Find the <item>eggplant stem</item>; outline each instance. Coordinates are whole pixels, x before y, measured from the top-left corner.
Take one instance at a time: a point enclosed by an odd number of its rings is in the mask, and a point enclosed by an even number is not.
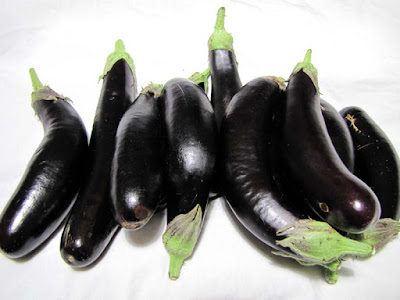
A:
[[[34,68],[30,68],[29,71],[30,77],[32,82],[33,90],[36,91],[37,91],[44,87],[43,86],[37,75],[37,74]]]
[[[227,32],[226,31],[224,26],[225,18],[225,9],[226,8],[222,7],[218,10],[216,23],[214,29],[215,29],[213,33],[210,37],[208,41],[209,52],[210,51],[220,49],[224,49],[230,51],[234,54],[233,45],[233,39],[232,35]]]
[[[317,70],[311,62],[311,57],[312,51],[310,48],[306,53],[304,60],[296,65],[292,73],[289,78],[289,82],[291,78],[292,77],[300,71],[303,71],[311,80],[315,88],[317,93],[319,94],[318,76],[318,72]]]
[[[208,79],[211,74],[210,68],[207,68],[204,72],[200,73],[201,72],[196,72],[191,76],[188,78],[192,81],[198,85],[202,83],[203,83],[205,92],[207,95],[208,89]]]

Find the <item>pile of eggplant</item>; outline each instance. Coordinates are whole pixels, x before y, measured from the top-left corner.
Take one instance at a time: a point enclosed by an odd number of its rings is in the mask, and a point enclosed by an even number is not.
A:
[[[183,262],[192,255],[200,234],[210,199],[223,196],[237,218],[253,235],[272,248],[275,254],[297,260],[300,264],[323,266],[326,282],[335,283],[344,257],[369,257],[382,248],[400,232],[400,200],[399,161],[395,149],[383,131],[361,108],[349,107],[338,111],[325,100],[320,99],[317,69],[311,64],[311,50],[307,51],[304,61],[296,65],[288,80],[276,76],[259,77],[242,86],[231,35],[224,29],[225,9],[220,7],[214,32],[209,39],[209,68],[188,78],[174,78],[163,85],[151,84],[138,93],[134,63],[120,39],[116,43],[114,52],[109,55],[102,75],[103,83],[89,141],[82,121],[69,99],[41,84],[34,70],[29,70],[33,86],[32,105],[44,128],[44,137],[31,159],[20,182],[0,216],[0,249],[7,256],[15,259],[28,255],[49,239],[60,225],[64,225],[60,246],[61,258],[75,269],[87,267],[97,260],[120,228],[139,230],[158,212],[167,209],[167,226],[162,239],[170,258],[169,278],[178,279]],[[211,77],[211,102],[207,95],[209,77]]]

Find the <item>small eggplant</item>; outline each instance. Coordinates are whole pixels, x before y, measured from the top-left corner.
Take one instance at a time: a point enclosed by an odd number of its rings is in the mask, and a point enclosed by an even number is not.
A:
[[[275,175],[273,165],[276,158],[271,155],[276,150],[280,151],[281,146],[273,142],[276,129],[272,126],[277,107],[281,106],[283,84],[275,78],[264,77],[253,80],[241,88],[229,104],[221,126],[220,137],[221,160],[219,164],[223,180],[223,191],[228,203],[238,220],[254,235],[263,242],[275,249],[275,254],[295,259],[302,264],[311,265],[320,265],[332,271],[337,270],[344,255],[372,255],[373,247],[352,240],[342,236],[326,223],[313,220],[309,218],[310,207],[289,200],[284,191],[279,190],[274,180]]]
[[[122,227],[133,230],[141,227],[146,224],[156,210],[162,197],[162,170],[163,142],[161,136],[161,118],[159,105],[162,86],[151,84],[143,90],[126,112],[122,118],[117,130],[116,143],[111,176],[111,199],[115,218]]]
[[[162,94],[163,104],[162,110],[165,141],[165,184],[167,203],[167,229],[163,236],[163,242],[170,256],[169,278],[178,279],[183,262],[192,254],[200,233],[206,211],[216,156],[216,142],[217,128],[214,113],[210,102],[207,96],[201,88],[191,80],[178,78],[168,81],[164,86]]]
[[[115,148],[115,139],[118,125],[123,115],[136,96],[136,82],[133,61],[125,49],[122,40],[117,40],[115,47],[115,52],[109,55],[105,68],[101,93],[96,112],[89,147],[89,157],[85,180],[65,227],[62,235],[60,249],[61,255],[65,262],[74,267],[86,267],[95,261],[103,252],[120,227],[113,216],[110,197],[110,177],[112,160]]]
[[[378,220],[380,215],[380,206],[377,198],[373,191],[363,182],[351,173],[342,162],[334,147],[329,135],[321,112],[320,101],[317,79],[317,71],[311,63],[311,50],[309,50],[304,61],[296,66],[289,80],[286,92],[286,107],[284,115],[283,137],[285,156],[288,167],[294,178],[304,189],[308,202],[315,212],[324,220],[333,226],[345,232],[354,233],[360,233],[366,230]]]
[[[61,96],[47,86],[41,84],[34,70],[30,69],[30,73],[34,90],[32,94],[32,106],[43,125],[44,131],[44,136],[41,143],[32,157],[18,186],[0,216],[0,247],[3,253],[12,258],[19,258],[28,254],[48,239],[65,218],[73,204],[77,193],[82,181],[82,171],[86,157],[88,145],[86,131],[82,121],[78,114],[72,106],[68,98]]]

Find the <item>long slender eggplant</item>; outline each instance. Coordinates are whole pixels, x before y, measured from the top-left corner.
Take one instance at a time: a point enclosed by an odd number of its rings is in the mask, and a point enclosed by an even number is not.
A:
[[[117,131],[115,151],[113,161],[111,179],[111,199],[115,218],[122,227],[129,229],[137,229],[146,224],[156,210],[162,198],[162,175],[163,142],[161,128],[160,101],[160,93],[163,86],[152,84],[143,90],[126,112],[122,118]]]
[[[170,266],[169,275],[171,279],[178,279],[183,262],[192,254],[200,233],[207,206],[212,176],[216,158],[216,142],[217,128],[213,110],[207,96],[202,89],[191,80],[178,78],[168,81],[164,86],[162,95],[163,99],[163,113],[166,151],[165,162],[165,180],[167,203],[167,219],[168,223],[166,231],[163,236],[163,242],[170,256]]]
[[[220,131],[220,145],[222,153],[220,164],[223,177],[223,190],[229,205],[240,222],[254,235],[263,242],[275,249],[275,254],[293,258],[303,264],[312,265],[320,265],[331,270],[339,269],[341,260],[344,255],[372,255],[373,247],[365,245],[342,236],[326,223],[313,220],[309,218],[309,209],[307,205],[302,206],[295,202],[289,200],[284,192],[280,191],[274,181],[273,163],[275,159],[271,154],[274,148],[280,150],[280,145],[272,142],[275,131],[272,125],[276,109],[281,105],[282,97],[282,84],[277,82],[275,78],[264,77],[252,80],[241,89],[234,97],[228,107]]]
[[[219,128],[226,109],[233,96],[238,92],[242,85],[238,71],[238,66],[233,46],[233,40],[232,35],[227,32],[224,27],[225,17],[225,8],[221,7],[218,11],[216,24],[214,32],[209,39],[208,45],[209,49],[209,63],[211,74],[212,91],[211,92],[211,101],[215,114],[218,127]]]
[[[89,147],[89,159],[86,178],[64,229],[61,240],[61,254],[66,263],[74,267],[84,267],[90,265],[99,257],[120,227],[114,218],[111,207],[110,192],[110,178],[112,158],[114,154],[116,133],[118,125],[123,115],[136,96],[136,84],[135,73],[132,59],[125,50],[122,40],[117,40],[115,47],[115,52],[108,57],[104,72],[102,89],[95,116]]]
[[[68,99],[58,94],[47,86],[41,84],[34,70],[30,68],[30,73],[34,90],[32,94],[32,105],[44,127],[44,137],[30,161],[20,182],[0,216],[0,248],[9,258],[19,258],[28,254],[48,239],[65,218],[73,204],[82,180],[82,167],[86,159],[88,144],[86,131],[82,121]]]
[[[334,147],[340,158],[346,167],[352,172],[354,171],[354,149],[353,142],[351,136],[350,131],[346,123],[341,116],[341,115],[331,104],[324,100],[320,98],[320,104],[322,113],[329,136],[332,142]]]
[[[319,216],[333,226],[345,232],[354,233],[360,233],[366,230],[378,220],[380,215],[380,207],[377,197],[370,188],[347,169],[336,152],[328,133],[321,112],[316,70],[310,61],[311,55],[311,50],[309,50],[304,61],[296,66],[289,80],[286,95],[286,101],[285,120],[283,128],[283,134],[285,154],[289,169],[296,181],[303,187],[310,205]]]
[[[379,250],[396,237],[400,230],[400,223],[398,222],[400,215],[400,164],[396,149],[391,143],[389,138],[374,120],[362,109],[358,107],[347,107],[339,111],[349,126],[354,145],[355,157],[355,175],[365,182],[374,192],[377,196],[381,206],[381,218],[375,226],[362,235],[362,240],[369,243]]]

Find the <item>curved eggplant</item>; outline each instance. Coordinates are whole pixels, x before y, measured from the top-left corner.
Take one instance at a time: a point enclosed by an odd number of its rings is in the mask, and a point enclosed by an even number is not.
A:
[[[317,80],[317,71],[310,62],[311,50],[309,50],[303,63],[298,64],[290,77],[286,93],[286,105],[283,132],[285,155],[288,167],[294,178],[303,188],[307,196],[308,203],[319,216],[333,226],[345,232],[354,233],[360,233],[366,230],[378,220],[380,215],[380,206],[377,198],[373,191],[363,182],[351,173],[345,166],[336,152],[329,135],[321,113],[320,102]]]
[[[136,82],[133,61],[125,51],[122,41],[118,40],[115,47],[115,52],[108,57],[105,69],[101,93],[96,112],[89,147],[89,159],[85,180],[62,234],[60,250],[65,262],[74,267],[85,267],[94,262],[103,252],[120,227],[113,216],[110,197],[110,178],[112,158],[114,154],[116,133],[118,125],[123,115],[136,96]]]
[[[216,156],[216,141],[217,129],[213,109],[204,91],[191,80],[178,78],[168,81],[164,86],[162,95],[163,99],[163,116],[166,151],[165,162],[165,182],[167,202],[167,229],[163,236],[163,242],[170,256],[170,266],[169,275],[171,279],[178,279],[183,261],[192,254],[200,233],[207,206],[211,182]]]
[[[162,183],[162,169],[163,145],[161,135],[161,119],[159,106],[161,89],[159,85],[152,84],[144,89],[123,116],[117,130],[116,143],[115,151],[113,161],[111,179],[111,199],[115,218],[122,227],[129,229],[137,229],[146,224],[156,210],[161,199]]]
[[[222,123],[220,134],[221,161],[219,166],[223,175],[223,190],[229,205],[240,222],[254,235],[263,242],[275,249],[275,254],[295,259],[302,264],[311,265],[320,265],[333,271],[338,269],[343,256],[352,254],[369,255],[373,254],[373,247],[343,237],[326,223],[313,220],[308,218],[310,210],[307,205],[302,205],[290,200],[284,191],[279,190],[274,179],[275,150],[280,151],[281,147],[274,139],[276,132],[273,124],[275,115],[283,100],[282,85],[276,78],[265,77],[252,80],[241,89],[234,97],[228,106],[227,111]]]
[[[400,216],[400,163],[396,150],[385,133],[367,113],[363,109],[356,107],[347,107],[339,111],[348,124],[355,147],[355,175],[365,182],[376,194],[380,203],[382,212],[380,218],[389,218],[398,220]]]
[[[82,121],[78,114],[67,99],[59,95],[48,87],[41,84],[34,70],[30,69],[30,73],[34,89],[32,96],[32,105],[44,127],[44,137],[31,159],[19,184],[0,216],[0,248],[9,258],[19,258],[28,254],[48,239],[65,218],[73,204],[82,180],[82,170],[86,157],[88,145],[86,131]]]

